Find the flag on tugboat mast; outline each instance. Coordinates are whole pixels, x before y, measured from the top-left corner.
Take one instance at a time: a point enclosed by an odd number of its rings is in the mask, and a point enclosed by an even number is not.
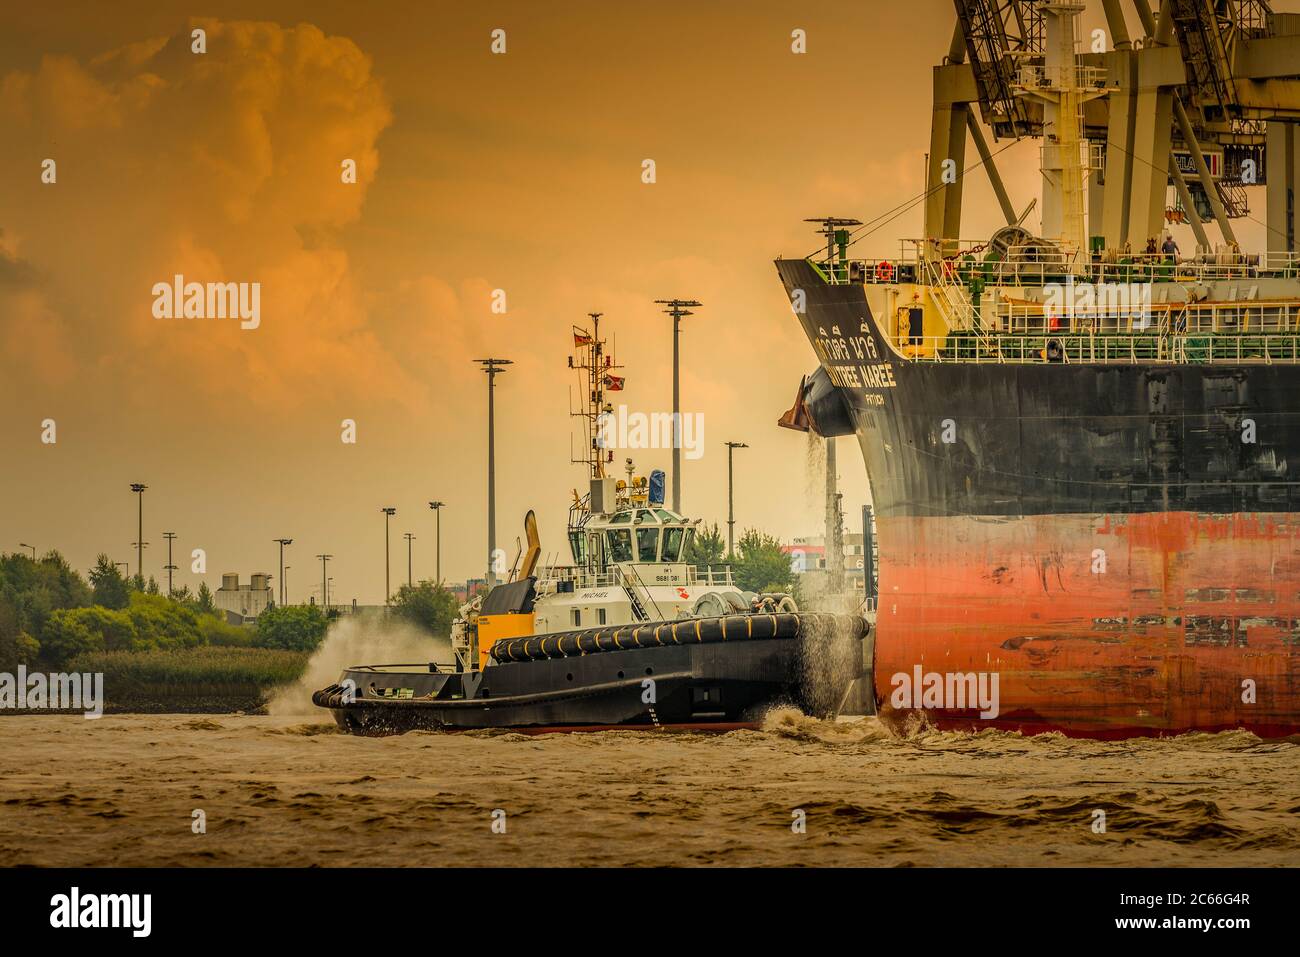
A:
[[[610,391],[620,391],[624,389],[625,377],[621,377],[610,374],[606,374],[604,379],[606,388]]]
[[[593,341],[591,335],[578,327],[574,326],[572,328],[575,346],[590,345]]]

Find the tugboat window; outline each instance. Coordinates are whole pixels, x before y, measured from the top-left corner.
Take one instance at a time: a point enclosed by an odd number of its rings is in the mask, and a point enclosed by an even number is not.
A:
[[[637,531],[639,562],[657,562],[658,552],[659,529],[655,527],[641,527]]]
[[[572,609],[572,622],[574,626],[581,626],[581,614],[580,609]]]
[[[569,533],[571,548],[574,560],[577,565],[585,565],[587,562],[586,541],[584,535],[579,531],[574,531]]]
[[[607,532],[610,557],[612,562],[633,562],[633,553],[631,535],[629,530],[622,529]]]
[[[664,540],[662,552],[662,559],[666,562],[675,562],[679,560],[681,546],[683,538],[683,527],[670,527],[664,530]]]

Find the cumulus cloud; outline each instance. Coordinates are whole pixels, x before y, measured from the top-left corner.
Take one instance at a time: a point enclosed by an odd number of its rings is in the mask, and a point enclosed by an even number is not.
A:
[[[339,237],[357,220],[379,166],[378,138],[393,117],[386,95],[368,57],[350,39],[327,36],[316,26],[195,19],[207,35],[207,53],[191,53],[189,28],[175,36],[145,39],[81,62],[65,56],[45,56],[33,72],[11,72],[0,79],[0,123],[8,132],[0,146],[0,175],[15,188],[0,217],[9,237],[0,244],[0,335],[6,379],[32,379],[35,386],[65,383],[70,368],[79,368],[87,391],[120,390],[133,405],[158,407],[157,388],[183,380],[187,388],[217,397],[236,394],[270,408],[308,402],[324,390],[352,392],[359,401],[417,398],[420,388],[391,348],[369,326],[366,300]],[[152,314],[152,286],[179,274],[198,282],[261,282],[263,319],[257,331],[243,331],[233,322],[156,320]],[[40,183],[39,159],[57,161],[57,184]],[[357,184],[341,182],[341,163],[355,160]]]

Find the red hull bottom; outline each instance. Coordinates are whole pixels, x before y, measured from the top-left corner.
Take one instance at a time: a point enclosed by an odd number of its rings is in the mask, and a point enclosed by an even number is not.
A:
[[[936,727],[972,730],[990,728],[1108,738],[1244,729],[1269,737],[1300,734],[1300,513],[1271,513],[1213,516],[1173,512],[1148,514],[981,517],[889,518],[879,520],[880,590],[874,661],[875,689],[882,719],[898,727],[921,715]]]

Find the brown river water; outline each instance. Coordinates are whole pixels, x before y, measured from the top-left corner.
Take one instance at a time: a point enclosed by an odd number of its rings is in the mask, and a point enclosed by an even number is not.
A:
[[[827,723],[776,710],[761,729],[716,735],[639,731],[529,736],[503,732],[423,733],[368,739],[338,734],[324,716],[24,716],[0,718],[0,852],[8,865],[808,865],[1292,865],[1300,863],[1300,740],[1264,741],[1244,732],[1110,743],[984,731],[978,735],[925,731],[900,739],[871,719]],[[194,833],[194,811],[206,817],[206,833]],[[1094,832],[1097,810],[1105,813],[1105,833]],[[803,834],[791,827],[802,811]]]

